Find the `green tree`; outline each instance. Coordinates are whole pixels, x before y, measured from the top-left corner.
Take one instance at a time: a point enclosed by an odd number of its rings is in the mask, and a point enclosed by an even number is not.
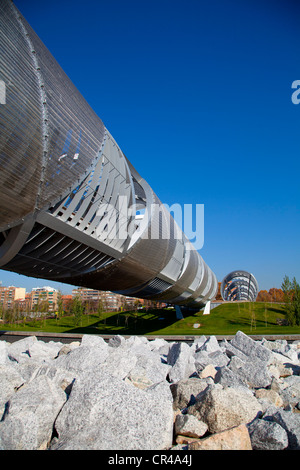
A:
[[[75,296],[72,303],[71,312],[74,316],[74,322],[75,326],[78,326],[80,323],[81,322],[84,311],[84,307],[85,308],[83,303],[81,300],[80,296]]]
[[[289,278],[286,274],[283,280],[281,287],[284,295],[285,308],[286,312],[286,317],[289,325],[293,326],[300,325],[300,287],[296,280],[295,276],[291,282]]]
[[[100,319],[101,319],[104,308],[103,309],[103,304],[101,299],[98,300],[97,310],[97,314],[99,318]]]
[[[61,291],[58,292],[57,303],[57,311],[56,320],[57,320],[62,317],[64,312],[63,307],[63,300]]]
[[[296,280],[296,279],[294,276],[292,283],[293,297],[293,301],[294,317],[296,325],[300,326],[300,287]]]

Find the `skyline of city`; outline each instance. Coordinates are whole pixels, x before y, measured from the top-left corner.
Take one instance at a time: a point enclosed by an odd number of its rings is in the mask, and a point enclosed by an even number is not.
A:
[[[300,230],[298,173],[300,168],[298,135],[300,127],[300,106],[292,101],[293,82],[300,78],[300,65],[296,59],[300,42],[295,10],[300,8],[293,3],[243,2],[216,2],[212,5],[189,0],[183,10],[181,2],[152,2],[148,6],[131,0],[126,5],[117,0],[111,3],[89,1],[84,12],[77,2],[53,2],[48,4],[19,0],[15,3],[92,107],[103,120],[137,170],[147,179],[162,201],[169,204],[204,204],[204,246],[199,251],[220,281],[232,270],[244,269],[254,274],[261,290],[280,286],[284,276],[300,278],[300,251],[298,247]],[[28,289],[49,282],[2,271],[0,275],[3,285],[25,285]],[[66,294],[76,286],[50,282]],[[98,17],[107,19],[98,25]],[[141,145],[143,154],[137,152]],[[63,35],[53,32],[64,31]]]

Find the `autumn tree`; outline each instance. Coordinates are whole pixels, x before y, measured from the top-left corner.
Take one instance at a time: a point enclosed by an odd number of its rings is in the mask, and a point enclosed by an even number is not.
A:
[[[263,290],[259,291],[256,301],[261,302],[284,302],[284,294],[282,290],[282,289],[275,288],[271,288],[269,291],[265,290]]]
[[[269,293],[272,299],[271,301],[274,302],[283,302],[284,300],[284,294],[282,290],[282,289],[275,288],[271,288],[269,291]]]
[[[268,291],[266,290],[262,290],[258,293],[256,301],[259,302],[270,302],[272,301],[272,297]]]

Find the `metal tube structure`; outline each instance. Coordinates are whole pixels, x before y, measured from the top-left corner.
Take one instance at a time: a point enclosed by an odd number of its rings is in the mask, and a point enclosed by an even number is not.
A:
[[[253,274],[241,270],[237,270],[228,274],[223,280],[221,286],[221,294],[224,301],[255,301],[257,297],[258,293],[258,283]]]
[[[135,297],[164,301],[173,304],[201,307],[215,297],[218,285],[216,277],[184,234],[143,177],[135,170],[103,123],[82,96],[22,15],[10,0],[0,0],[0,80],[5,86],[5,102],[0,105],[0,268],[21,274],[101,290],[108,290]]]

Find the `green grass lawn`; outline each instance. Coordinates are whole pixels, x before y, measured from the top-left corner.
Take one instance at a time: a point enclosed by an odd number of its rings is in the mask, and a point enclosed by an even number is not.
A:
[[[231,303],[223,304],[211,310],[210,314],[204,316],[202,311],[192,314],[186,314],[183,320],[177,320],[175,309],[157,309],[149,311],[129,312],[118,313],[114,312],[103,312],[100,318],[96,315],[83,315],[79,325],[75,326],[74,316],[64,316],[58,320],[54,318],[41,320],[30,321],[14,324],[1,324],[0,329],[4,330],[33,331],[63,333],[105,334],[136,335],[234,335],[238,330],[242,330],[245,334],[252,335],[289,334],[300,334],[300,327],[278,326],[277,319],[285,319],[283,306],[278,304],[262,303],[237,303]],[[200,328],[194,328],[193,324],[200,324]]]

